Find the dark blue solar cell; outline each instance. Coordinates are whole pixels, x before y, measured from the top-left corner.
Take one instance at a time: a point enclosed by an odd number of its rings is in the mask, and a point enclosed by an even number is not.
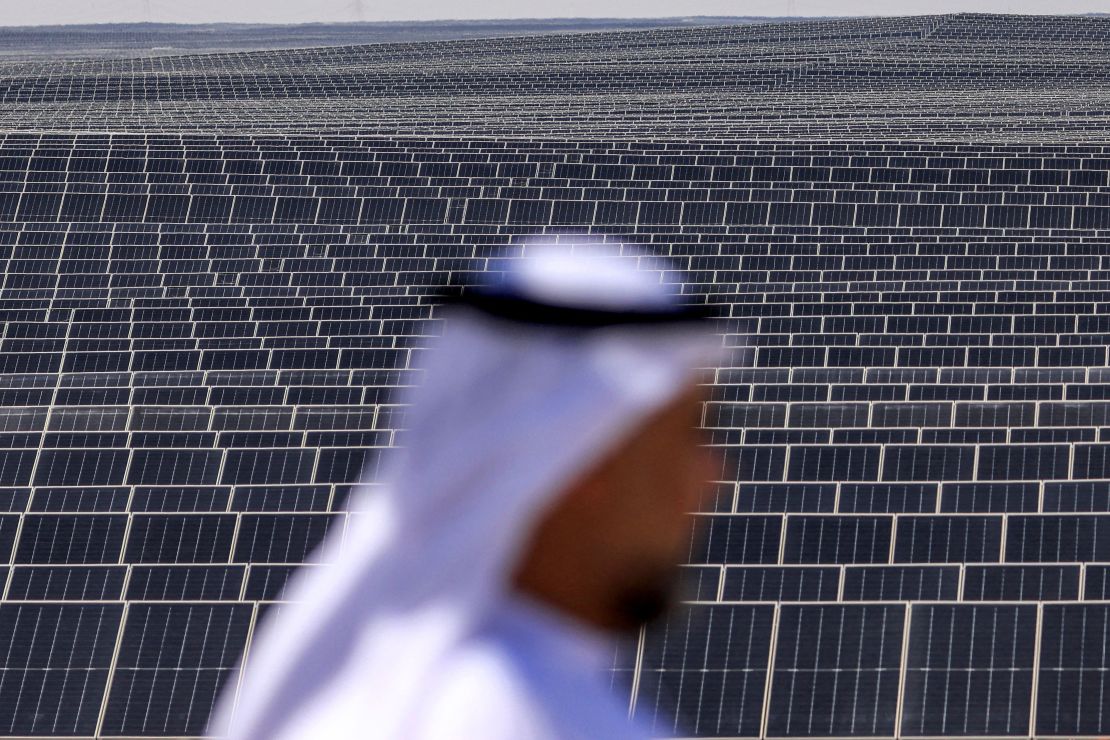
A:
[[[229,562],[236,521],[235,515],[205,514],[135,514],[132,518],[124,560],[133,563],[208,563]]]
[[[28,485],[31,481],[31,476],[35,465],[36,451],[31,449],[0,449],[0,484],[8,486]]]
[[[234,491],[231,509],[237,511],[303,512],[320,511],[327,511],[331,502],[332,492],[330,485],[312,485],[310,486],[237,486]]]
[[[836,485],[831,483],[795,483],[756,483],[740,485],[736,501],[738,511],[758,513],[787,512],[832,512],[836,494]]]
[[[764,694],[772,633],[773,606],[701,605],[683,609],[660,624],[652,626],[645,634],[635,716],[653,732],[701,737],[754,737],[760,734]]]
[[[5,679],[0,685],[0,725],[13,735],[90,735],[95,734],[123,609],[122,605],[5,604],[0,607],[0,638],[6,646]]]
[[[218,450],[168,450],[146,449],[134,451],[126,482],[131,484],[150,485],[166,484],[183,485],[208,484],[216,483],[223,454]]]
[[[707,406],[705,422],[705,427],[781,427],[785,425],[787,408],[785,404],[775,403],[714,403]]]
[[[119,562],[127,525],[127,516],[123,514],[50,514],[40,515],[26,514],[24,518],[15,555],[15,563],[55,564],[107,564]]]
[[[365,479],[372,480],[377,477],[377,469],[382,457],[382,450],[377,448],[322,448],[319,452],[319,458],[315,471],[315,483],[355,483]]]
[[[506,220],[509,202],[505,200],[475,198],[467,201],[465,213],[465,222],[473,224],[477,223],[488,224],[503,224]]]
[[[857,481],[876,480],[878,476],[880,453],[881,448],[877,446],[823,446],[795,446],[790,449],[788,480],[820,481]]]
[[[310,483],[316,455],[316,450],[296,449],[272,449],[268,450],[231,450],[226,453],[221,482],[228,484],[295,483]]]
[[[1075,445],[1074,472],[1072,477],[1082,479],[1103,479],[1110,478],[1110,445],[1098,444],[1094,445]]]
[[[1006,427],[1019,426],[1033,426],[1036,408],[1034,403],[1007,402],[1009,403],[965,403],[957,404],[955,408],[955,426],[962,427],[980,427],[1001,426]]]
[[[284,598],[284,590],[290,577],[300,568],[314,566],[280,565],[250,565],[245,588],[243,598],[249,601],[272,601]]]
[[[778,561],[782,524],[782,517],[778,515],[700,515],[695,517],[694,527],[695,531],[689,560],[690,564],[737,564],[774,563]]]
[[[722,469],[719,481],[774,481],[783,479],[786,456],[786,447],[778,446],[721,447]]]
[[[1051,563],[1074,562],[1110,562],[1110,515],[1012,515],[1007,518],[1005,562],[1042,562]]]
[[[914,445],[910,446],[888,445],[884,451],[882,479],[892,481],[925,481],[966,480],[973,478],[973,466],[975,458],[975,446]]]
[[[247,604],[223,605],[195,604],[133,604],[129,610],[121,641],[113,680],[104,718],[103,733],[113,735],[195,735],[204,732],[217,693],[230,676],[246,643],[252,619],[252,607]]]
[[[783,559],[784,563],[806,564],[829,563],[882,563],[889,562],[893,518],[888,516],[833,515],[790,515],[787,520]]]
[[[981,480],[1026,480],[1067,479],[1069,475],[1070,448],[1066,445],[1008,445],[1002,446],[980,445],[977,478]]]
[[[899,605],[784,605],[780,612],[768,713],[767,735],[782,737],[837,736],[892,736],[898,699],[901,650],[905,608]]]
[[[239,600],[245,574],[245,566],[158,565],[154,566],[133,566],[128,584],[126,598],[130,600],[147,601],[165,600],[170,601],[193,601]]]
[[[851,566],[844,569],[843,601],[908,601],[955,600],[959,597],[960,579],[959,566],[923,566],[878,565],[874,566]]]
[[[1110,512],[1110,483],[1103,481],[1068,481],[1064,482],[1048,482],[1044,483],[1043,510],[1047,512]]]
[[[35,474],[35,485],[91,485],[122,484],[129,455],[128,450],[96,449],[84,450],[42,450]]]
[[[231,493],[231,487],[136,487],[130,502],[130,510],[134,512],[220,512],[228,510],[228,503]]]
[[[233,559],[237,562],[268,563],[299,563],[304,561],[332,526],[341,526],[343,515],[333,514],[244,514],[241,518]]]
[[[1065,566],[1049,565],[1010,565],[976,566],[969,565],[966,569],[964,587],[964,600],[975,601],[1055,601],[1079,599],[1080,565]]]
[[[8,600],[45,600],[114,601],[122,598],[124,583],[127,576],[127,566],[20,566],[13,569],[12,576],[7,595]]]
[[[1062,736],[1101,735],[1110,730],[1110,720],[1102,710],[1110,696],[1110,655],[1105,648],[1110,636],[1110,604],[1045,604],[1043,610],[1037,695],[1036,734],[1040,736]]]
[[[837,599],[840,580],[840,567],[745,566],[726,568],[722,601],[833,601]]]
[[[901,730],[904,734],[942,736],[965,735],[1025,735],[1029,725],[1037,615],[1036,606],[937,605],[917,604],[911,610]]]
[[[0,488],[0,512],[20,512],[24,510],[28,507],[28,500],[31,496],[31,489],[27,488]]]
[[[894,563],[998,562],[1001,558],[1001,549],[1003,521],[1001,516],[909,515],[899,517],[896,526]]]
[[[34,488],[34,497],[31,501],[30,511],[82,511],[82,513],[94,513],[94,511],[128,511],[128,500],[131,496],[131,489],[126,486],[74,486],[57,488]]]
[[[680,598],[684,601],[719,601],[718,596],[722,574],[722,568],[715,566],[682,566],[680,570]]]
[[[932,512],[936,510],[937,486],[931,483],[845,483],[840,486],[838,510],[843,513],[913,513]]]
[[[970,482],[966,483],[944,483],[941,488],[940,510],[944,512],[965,513],[1029,512],[1037,511],[1039,506],[1039,484],[1034,482],[1026,483],[991,483]]]

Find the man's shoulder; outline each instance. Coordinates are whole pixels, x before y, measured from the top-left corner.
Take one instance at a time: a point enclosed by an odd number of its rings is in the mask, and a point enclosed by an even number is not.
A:
[[[501,738],[539,739],[556,737],[546,708],[509,650],[495,641],[475,639],[462,643],[444,657],[437,666],[433,679],[429,681],[420,716],[413,718],[418,730],[414,737],[425,739],[482,737],[497,740]]]

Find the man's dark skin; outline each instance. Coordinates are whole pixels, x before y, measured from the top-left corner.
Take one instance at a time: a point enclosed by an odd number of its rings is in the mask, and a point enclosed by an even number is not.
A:
[[[579,477],[541,518],[514,573],[515,588],[595,627],[610,632],[628,632],[664,612],[674,598],[679,564],[687,560],[691,530],[689,513],[698,510],[721,466],[716,451],[704,446],[704,433],[699,429],[703,404],[707,399],[706,388],[692,383],[672,401],[654,414],[597,465]]]

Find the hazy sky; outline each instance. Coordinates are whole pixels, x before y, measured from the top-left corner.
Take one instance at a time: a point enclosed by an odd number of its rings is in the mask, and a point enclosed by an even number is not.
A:
[[[683,0],[679,4],[671,0],[437,0],[30,0],[0,0],[0,25],[25,25],[112,22],[248,22],[275,23],[462,19],[584,17],[673,17],[677,15],[759,16],[905,15],[967,11],[1007,13],[1064,13],[1107,12],[1110,8],[1107,0],[948,0]]]

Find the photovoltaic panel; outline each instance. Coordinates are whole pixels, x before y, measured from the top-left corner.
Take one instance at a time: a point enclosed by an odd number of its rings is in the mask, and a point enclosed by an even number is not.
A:
[[[104,692],[108,682],[114,648],[123,609],[121,604],[13,604],[0,605],[0,629],[5,635],[4,669],[0,674],[0,729],[11,735],[86,735],[95,733]]]
[[[1104,733],[1107,723],[1103,709],[1108,688],[1107,673],[1110,668],[1110,657],[1107,653],[1108,633],[1107,606],[1102,604],[1046,604],[1043,608],[1037,700],[1036,731],[1037,735],[1098,735]]]
[[[959,599],[960,583],[960,571],[958,566],[941,566],[897,565],[893,566],[856,566],[844,568],[842,599],[848,601],[945,601]]]
[[[907,654],[902,731],[906,736],[1026,735],[1029,727],[1037,616],[1035,605],[939,605],[919,604],[912,606]]]
[[[687,608],[645,634],[635,714],[656,732],[690,732],[699,737],[759,737],[774,609],[768,606],[715,605]]]
[[[714,566],[684,566],[680,569],[681,591],[681,598],[686,601],[716,601],[718,597],[722,575],[722,568]]]
[[[970,566],[965,570],[964,599],[979,601],[1052,601],[1073,600],[1079,598],[1080,565],[1020,565]]]
[[[112,601],[121,599],[127,574],[125,566],[22,566],[12,569],[6,595],[7,600],[50,601],[73,600],[82,601]]]
[[[229,677],[246,640],[253,618],[253,608],[245,604],[213,605],[187,604],[137,605],[129,610],[121,639],[114,678],[104,718],[104,732],[111,735],[196,734],[204,731],[204,723],[218,691]]]
[[[767,735],[786,737],[873,736],[893,735],[894,710],[897,706],[903,626],[905,607],[900,605],[782,605],[780,611],[767,729]]]
[[[841,576],[839,567],[824,567],[744,566],[726,568],[722,596],[724,601],[758,601],[763,602],[786,601],[833,601],[837,598]]]
[[[893,562],[906,563],[996,562],[1000,560],[1003,521],[1001,517],[989,516],[971,516],[940,515],[936,516],[907,516],[898,518]]]
[[[892,519],[884,516],[840,516],[836,517],[792,516],[787,520],[784,550],[784,563],[862,563],[889,562]]]

